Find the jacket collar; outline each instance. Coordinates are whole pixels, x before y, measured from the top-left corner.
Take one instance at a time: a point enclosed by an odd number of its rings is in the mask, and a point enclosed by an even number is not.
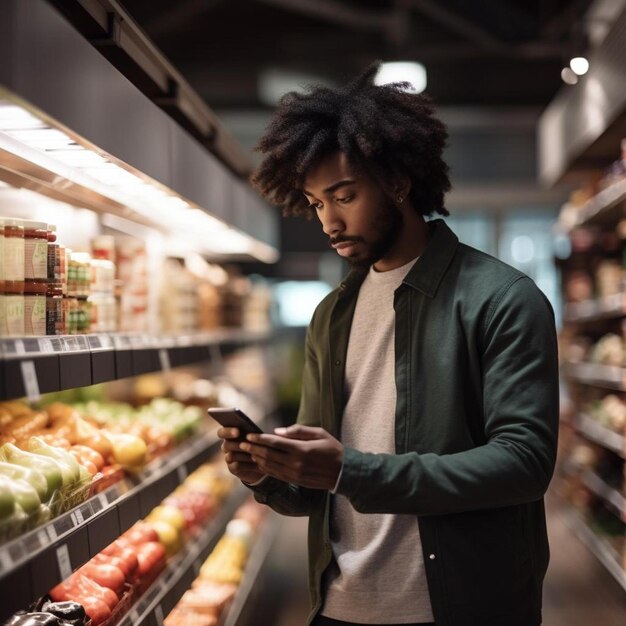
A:
[[[430,238],[425,250],[402,282],[420,291],[429,297],[433,298],[456,252],[459,242],[458,238],[452,231],[444,220],[439,219],[428,222]]]
[[[430,238],[426,248],[423,253],[402,282],[420,291],[430,298],[434,297],[441,281],[456,252],[458,244],[458,238],[441,218],[427,222],[430,232]],[[367,270],[356,270],[352,269],[339,286],[339,298],[350,295],[359,289],[367,274]]]

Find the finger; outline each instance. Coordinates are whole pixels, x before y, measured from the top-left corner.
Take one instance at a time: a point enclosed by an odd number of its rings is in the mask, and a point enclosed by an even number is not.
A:
[[[233,451],[226,453],[225,458],[227,463],[238,462],[246,462],[248,463],[253,462],[250,454],[243,452],[234,452]]]
[[[238,460],[226,464],[229,471],[231,473],[238,477],[239,477],[242,472],[253,473],[259,474],[260,471],[256,463],[253,462],[251,458],[247,462]]]
[[[285,482],[295,482],[295,478],[297,475],[297,471],[292,467],[273,461],[258,457],[255,464],[256,470]]]
[[[222,427],[217,430],[217,436],[222,439],[238,439],[240,436],[239,430],[236,428],[228,428]]]
[[[303,451],[303,443],[301,440],[291,439],[277,435],[265,434],[249,434],[246,438],[247,441],[241,445],[255,445],[293,454],[294,453]]]
[[[240,445],[240,449],[248,454],[262,458],[273,458],[280,462],[287,462],[287,459],[292,459],[294,455],[294,450],[281,449],[264,445],[260,445],[247,442],[242,442]],[[286,460],[279,459],[281,457]]]
[[[241,442],[240,440],[233,440],[235,441],[227,440],[223,440],[221,447],[222,451],[226,453],[230,451],[239,451]]]
[[[295,424],[288,427],[282,427],[274,429],[274,433],[280,436],[292,439],[303,440],[314,440],[323,438],[327,433],[325,430],[319,427],[312,427],[299,424]]]

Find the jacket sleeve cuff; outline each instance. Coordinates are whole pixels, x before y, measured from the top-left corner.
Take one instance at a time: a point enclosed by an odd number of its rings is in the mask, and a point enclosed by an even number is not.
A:
[[[247,483],[249,482],[242,481],[245,486],[250,487],[255,487],[260,485],[268,479],[268,475],[264,475],[261,479],[252,483]]]
[[[344,447],[343,463],[338,482],[333,492],[350,498],[357,493],[363,476],[364,453],[352,448]]]
[[[266,504],[271,494],[280,489],[285,484],[278,480],[269,476],[265,476],[255,483],[246,483],[242,481],[242,484],[252,491],[256,500],[262,504]]]

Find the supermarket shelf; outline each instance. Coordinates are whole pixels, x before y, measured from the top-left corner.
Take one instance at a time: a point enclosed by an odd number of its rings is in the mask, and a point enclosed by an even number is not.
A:
[[[164,616],[168,614],[191,584],[196,577],[202,564],[222,535],[227,524],[236,510],[242,503],[249,493],[242,485],[238,485],[216,517],[197,538],[186,544],[179,554],[169,562],[165,570],[133,606],[126,616],[120,621],[118,626],[136,626],[152,624],[162,625]]]
[[[601,191],[592,198],[579,210],[577,219],[573,227],[607,223],[616,223],[623,216],[623,204],[626,200],[626,180],[622,180]]]
[[[573,509],[563,516],[566,523],[579,538],[606,568],[622,587],[626,591],[626,571],[622,566],[622,560],[619,555],[608,542],[602,539],[596,535],[582,518],[580,514]]]
[[[626,368],[590,363],[566,363],[564,366],[564,373],[571,379],[585,384],[623,391],[626,391]]]
[[[591,418],[581,413],[575,420],[573,424],[575,429],[587,439],[604,447],[614,452],[626,460],[626,437],[607,428]]]
[[[608,506],[622,521],[626,522],[626,498],[617,490],[609,485],[592,471],[584,471],[581,476],[583,484],[593,493],[604,501]]]
[[[166,497],[193,471],[219,450],[219,442],[214,434],[200,433],[179,446],[168,456],[157,459],[136,475],[122,480],[79,506],[32,531],[0,546],[0,621],[13,612],[28,605],[37,597],[45,593],[113,541],[139,519],[145,516]]]
[[[275,518],[275,514],[271,512],[264,523],[263,530],[254,545],[245,570],[243,580],[237,591],[232,603],[225,614],[225,616],[220,622],[220,626],[236,626],[237,623],[253,589],[275,539],[278,527]]]
[[[270,332],[253,332],[240,329],[223,329],[208,333],[180,336],[156,336],[141,334],[105,334],[73,336],[6,339],[0,340],[0,399],[26,397],[35,401],[39,399],[40,394],[105,382],[157,371],[167,371],[172,368],[208,360],[216,356],[215,351],[226,352],[248,344],[266,342],[271,336]]]
[[[622,317],[626,314],[626,293],[620,293],[602,298],[575,303],[569,303],[565,305],[564,318],[566,322],[571,322],[575,323]]]

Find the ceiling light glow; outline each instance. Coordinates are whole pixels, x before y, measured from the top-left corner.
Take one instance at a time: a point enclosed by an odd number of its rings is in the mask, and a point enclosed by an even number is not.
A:
[[[414,62],[390,62],[388,63],[383,63],[380,68],[374,79],[375,85],[382,85],[401,82],[409,82],[412,88],[406,90],[412,93],[420,93],[425,90],[427,83],[426,69],[422,64]]]
[[[578,82],[578,77],[570,67],[564,67],[561,72],[561,77],[564,83],[571,85],[576,85]]]
[[[52,127],[22,107],[0,98],[0,145],[19,151],[26,148],[24,158],[29,158],[35,163],[44,155],[47,168],[68,180],[90,188],[129,209],[137,216],[148,217],[151,226],[171,233],[171,239],[187,254],[194,249],[207,255],[218,254],[250,255],[267,262],[276,262],[278,254],[275,248],[235,229],[201,209],[192,207],[190,203],[156,181],[133,173],[113,162],[113,157],[102,156],[93,148],[78,142],[60,129]],[[110,219],[133,225],[130,220],[111,214]],[[8,186],[0,181],[0,187]],[[147,228],[137,225],[138,230]]]
[[[589,64],[588,60],[584,57],[575,57],[570,60],[570,68],[576,75],[581,76],[587,73],[589,68]]]

